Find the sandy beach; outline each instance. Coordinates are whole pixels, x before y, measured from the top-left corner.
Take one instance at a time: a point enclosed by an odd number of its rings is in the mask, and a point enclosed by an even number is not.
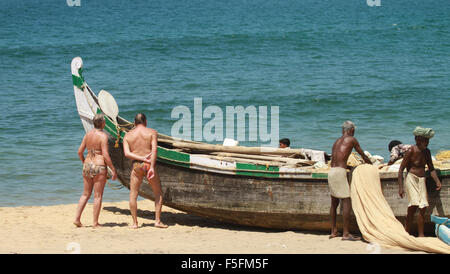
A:
[[[154,203],[148,200],[138,201],[138,219],[140,227],[134,230],[129,228],[131,217],[128,206],[128,201],[116,202],[104,202],[99,221],[103,227],[95,229],[92,226],[92,203],[87,204],[81,220],[85,227],[77,228],[72,224],[77,204],[46,206],[0,207],[0,234],[2,238],[0,248],[0,253],[5,254],[17,253],[22,254],[67,254],[71,253],[92,254],[132,254],[136,253],[145,254],[369,254],[373,253],[388,254],[416,254],[424,252],[415,252],[398,249],[379,248],[362,241],[355,242],[343,241],[339,238],[329,239],[327,233],[291,231],[278,231],[237,226],[226,224],[200,217],[187,214],[167,207],[163,207],[162,220],[170,227],[166,229],[154,228]]]

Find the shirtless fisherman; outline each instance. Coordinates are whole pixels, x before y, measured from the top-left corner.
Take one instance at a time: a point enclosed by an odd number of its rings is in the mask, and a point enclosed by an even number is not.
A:
[[[355,137],[353,137],[355,132],[355,126],[353,122],[349,121],[345,121],[342,126],[342,136],[338,139],[337,139],[332,148],[331,168],[328,174],[328,182],[331,194],[331,206],[330,210],[331,222],[331,232],[330,239],[339,236],[336,225],[336,210],[339,204],[340,199],[342,199],[343,211],[343,231],[342,240],[347,240],[354,241],[361,240],[361,238],[351,235],[348,228],[351,209],[350,190],[349,183],[347,179],[347,162],[353,148],[360,154],[366,163],[372,164],[369,158],[364,153]]]
[[[161,228],[165,228],[169,227],[161,222],[160,217],[163,203],[161,185],[159,176],[155,169],[157,154],[157,131],[147,127],[147,121],[146,116],[142,113],[138,113],[135,117],[135,128],[127,133],[124,138],[124,153],[126,157],[132,160],[132,169],[130,179],[130,202],[129,200],[130,209],[133,220],[132,228],[138,228],[137,215],[137,202],[138,192],[144,177],[146,177],[153,191],[155,199],[155,227]]]
[[[75,219],[73,223],[78,227],[82,227],[82,224],[80,220],[82,213],[91,195],[93,188],[94,190],[93,224],[94,228],[101,227],[98,222],[102,201],[103,192],[107,178],[107,169],[106,165],[110,167],[113,173],[112,180],[115,180],[117,176],[116,170],[113,165],[108,152],[108,137],[103,131],[105,124],[105,120],[103,114],[96,114],[93,119],[94,128],[87,133],[86,133],[78,150],[79,157],[83,164],[83,176],[84,188],[83,193],[80,198],[76,213]],[[84,156],[84,152],[86,148],[88,152],[85,158]]]
[[[436,183],[436,190],[440,190],[442,185],[437,175],[436,171],[432,162],[431,153],[428,148],[429,141],[434,135],[434,131],[430,128],[415,127],[417,128],[412,132],[415,136],[416,145],[411,147],[406,153],[400,166],[398,174],[399,190],[399,196],[403,199],[406,190],[409,201],[406,220],[405,229],[408,233],[411,233],[411,226],[416,211],[419,207],[418,226],[418,237],[424,237],[424,226],[425,212],[428,206],[425,172],[425,165],[427,165],[432,177]],[[405,179],[403,179],[403,172],[406,167],[408,172]]]

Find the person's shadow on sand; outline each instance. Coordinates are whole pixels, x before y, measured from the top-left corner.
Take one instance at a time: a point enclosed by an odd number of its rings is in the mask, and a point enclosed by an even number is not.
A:
[[[243,226],[224,223],[222,222],[206,218],[185,213],[163,212],[161,217],[165,224],[169,225],[169,227],[177,224],[177,225],[193,227],[218,228],[241,231],[243,230],[247,231],[264,232],[272,232],[277,233],[281,230],[276,230]],[[128,215],[131,222],[131,213],[129,209],[119,208],[115,206],[111,206],[107,207],[103,207],[103,210],[108,211],[114,214],[119,214]],[[155,220],[155,213],[154,211],[138,209],[137,212],[137,216],[141,218],[146,219],[153,221]],[[103,224],[103,226],[127,226],[130,224],[123,223],[119,224],[109,223],[107,224]],[[154,226],[154,223],[145,223],[140,226],[145,227]]]
[[[296,233],[303,234],[324,235],[328,235],[330,232],[318,231],[308,231],[284,230],[264,228],[245,226],[234,224],[230,224],[207,218],[180,212],[181,213],[166,212],[162,212],[162,219],[164,223],[170,226],[177,225],[192,227],[211,228],[216,228],[234,231],[260,232],[269,233],[277,233],[290,231]],[[154,211],[138,209],[137,212],[138,217],[150,220],[154,223],[146,223],[140,224],[140,227],[154,227],[155,212]],[[131,223],[131,213],[129,208],[121,208],[114,206],[107,207],[103,207],[103,210],[108,211],[114,214],[121,214],[129,216]],[[116,226],[125,227],[130,225],[128,223],[114,224],[116,223],[108,223],[103,226]]]
[[[102,225],[102,227],[126,227],[130,225],[127,223],[104,223],[100,225]]]
[[[176,224],[186,226],[213,227],[220,227],[224,225],[216,221],[205,218],[200,217],[191,215],[184,213],[162,212],[162,218],[167,225],[172,226]],[[114,214],[119,214],[126,215],[130,216],[131,221],[131,213],[129,209],[119,208],[115,206],[111,206],[109,207],[104,207],[103,210],[111,212]],[[154,211],[138,209],[137,212],[137,216],[141,218],[150,220],[155,221],[155,213]],[[150,226],[154,226],[154,224],[150,224],[144,223],[142,227]],[[120,223],[119,226],[123,226]]]

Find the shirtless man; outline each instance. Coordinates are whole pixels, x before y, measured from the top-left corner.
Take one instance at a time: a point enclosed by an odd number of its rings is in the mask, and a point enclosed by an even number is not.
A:
[[[351,235],[348,230],[351,207],[350,192],[349,183],[347,179],[347,161],[353,149],[355,149],[362,157],[367,164],[372,164],[369,158],[365,155],[356,138],[354,138],[355,126],[353,122],[349,121],[345,121],[342,126],[342,136],[338,139],[337,139],[332,148],[331,167],[330,171],[328,174],[328,179],[331,195],[331,206],[330,210],[331,222],[331,232],[330,239],[339,236],[336,225],[336,210],[339,204],[340,199],[342,199],[343,209],[343,231],[342,240],[347,240],[354,241],[359,240],[362,238]]]
[[[132,228],[138,228],[137,215],[137,203],[138,191],[145,175],[152,189],[155,197],[155,227],[161,228],[165,228],[169,227],[161,222],[160,217],[163,203],[161,185],[159,176],[155,169],[157,154],[157,131],[147,127],[147,121],[146,116],[142,113],[138,113],[135,117],[135,128],[127,133],[124,138],[124,153],[126,157],[132,160],[132,169],[130,179],[130,209],[133,220]]]
[[[101,227],[98,222],[102,201],[103,192],[107,178],[107,172],[106,165],[109,166],[113,173],[112,180],[115,180],[117,176],[116,170],[113,165],[108,152],[108,137],[103,131],[105,124],[105,120],[103,114],[98,114],[93,117],[94,129],[86,133],[78,150],[79,157],[83,164],[83,175],[84,189],[77,208],[75,220],[73,223],[78,227],[82,226],[80,219],[83,211],[91,195],[93,188],[94,191],[93,228]],[[86,148],[88,152],[85,159],[84,154]]]
[[[416,145],[412,146],[406,153],[400,166],[398,174],[399,190],[399,195],[402,199],[405,193],[403,181],[405,181],[405,188],[408,195],[409,202],[406,219],[405,230],[409,233],[411,233],[411,226],[415,213],[419,207],[418,226],[418,237],[424,237],[424,225],[425,213],[428,206],[425,172],[425,165],[427,165],[431,175],[435,182],[437,187],[436,190],[440,190],[442,185],[438,177],[432,161],[430,149],[428,149],[429,139],[434,136],[434,131],[431,129],[425,129],[418,126],[413,133],[415,136]],[[406,167],[408,172],[405,179],[403,179],[403,172]]]

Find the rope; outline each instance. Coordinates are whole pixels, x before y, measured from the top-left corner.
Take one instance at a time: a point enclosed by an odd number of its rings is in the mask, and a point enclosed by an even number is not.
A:
[[[117,133],[117,138],[114,147],[117,148],[119,147],[119,143],[121,136],[121,132],[127,132],[128,130],[128,129],[124,127],[129,126],[134,126],[130,129],[132,129],[136,126],[134,125],[136,124],[127,122],[127,123],[121,125],[118,123],[114,123],[116,127]]]
[[[122,127],[121,129],[120,125],[116,124],[117,133],[117,137],[114,147],[117,148],[119,147],[119,143],[121,135]]]
[[[123,188],[125,186],[121,184],[113,185],[108,179],[107,183],[110,188],[114,190],[118,190]]]

